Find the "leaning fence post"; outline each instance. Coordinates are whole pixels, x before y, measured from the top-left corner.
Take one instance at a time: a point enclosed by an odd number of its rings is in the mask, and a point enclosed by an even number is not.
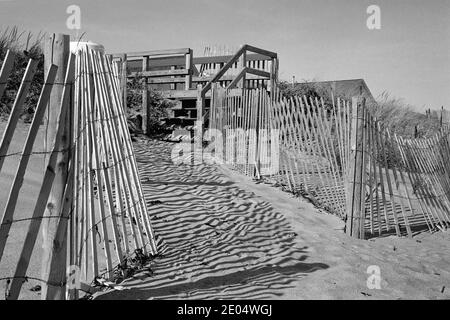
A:
[[[260,146],[260,118],[262,117],[261,113],[262,105],[262,90],[257,89],[256,92],[257,92],[256,113],[256,131],[256,137],[255,141],[256,145],[255,149],[256,159],[255,167],[258,180],[261,179],[261,172],[260,151],[261,153]]]
[[[197,97],[196,108],[197,113],[196,130],[194,138],[194,155],[195,155],[194,159],[197,163],[201,163],[203,159],[202,151],[203,141],[203,113],[205,105],[205,96],[202,92],[203,87],[200,83],[197,87]]]
[[[148,135],[149,133],[150,126],[149,125],[149,113],[150,115],[148,108],[149,108],[148,99],[148,79],[144,74],[143,80],[144,78],[144,82],[142,92],[142,112],[141,110],[142,116],[142,131],[143,133]],[[142,59],[142,71],[145,72],[148,70],[149,58],[148,56],[144,56]]]
[[[365,99],[359,100],[358,97],[352,97],[352,114],[351,127],[350,146],[351,150],[349,168],[348,167],[347,206],[346,233],[351,236],[357,238],[362,238],[364,232],[360,229],[361,221],[364,217],[362,202],[365,195],[365,189],[363,185],[363,176],[365,172],[363,157],[364,146],[365,108]]]
[[[50,98],[48,108],[48,115],[46,121],[47,132],[46,133],[46,147],[51,148],[58,126],[57,122],[61,107],[60,103],[62,98],[67,68],[68,59],[70,54],[70,39],[69,35],[57,34],[52,34],[46,39],[45,48],[45,67],[46,69],[53,64],[58,67],[55,81]],[[49,280],[42,287],[41,299],[65,299],[66,258],[67,243],[64,241],[60,243],[58,248],[55,248],[54,241],[57,231],[59,219],[52,218],[44,220],[44,232],[42,277]],[[60,150],[64,150],[58,154],[54,181],[51,193],[48,200],[44,216],[59,216],[63,208],[65,187],[67,183],[68,173],[70,140],[71,136],[71,121],[70,114],[73,108],[69,107],[63,123],[65,123],[61,141]],[[54,254],[63,257],[56,268],[50,266]],[[52,279],[58,279],[61,281],[57,283]]]
[[[122,93],[122,97],[124,109],[125,111],[127,107],[127,54],[123,54],[121,58],[121,83],[120,81]]]

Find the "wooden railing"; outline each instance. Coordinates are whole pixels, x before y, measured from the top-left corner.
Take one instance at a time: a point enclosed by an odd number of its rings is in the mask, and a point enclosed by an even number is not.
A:
[[[245,87],[245,77],[247,74],[251,74],[265,78],[270,80],[270,87],[272,88],[275,80],[276,70],[278,62],[276,53],[265,50],[248,45],[243,45],[236,53],[202,89],[202,97],[211,89],[212,84],[220,81],[227,71],[231,69],[234,64],[240,61],[240,67],[241,71],[239,73],[227,87],[228,90],[236,86],[238,82],[242,80],[242,86]],[[253,68],[247,67],[247,51],[259,54],[272,60],[271,68],[271,72],[264,71]]]
[[[202,143],[203,129],[204,120],[208,114],[205,110],[205,101],[206,95],[211,89],[214,84],[220,82],[220,80],[235,63],[239,63],[240,67],[240,71],[237,75],[226,88],[227,92],[236,87],[241,82],[241,89],[244,90],[246,83],[246,78],[248,74],[259,76],[269,80],[269,90],[272,94],[276,85],[278,70],[278,58],[276,53],[245,44],[241,47],[231,58],[205,86],[198,85],[197,102],[197,121],[196,128],[198,132],[196,136],[198,137],[197,146],[200,147]],[[247,52],[255,53],[271,59],[271,70],[268,72],[249,67],[247,67]]]
[[[128,80],[136,77],[145,78],[142,100],[142,118],[147,119],[148,95],[148,90],[150,86],[162,92],[165,97],[172,98],[199,98],[199,93],[194,91],[200,86],[203,93],[201,99],[205,99],[212,84],[217,83],[224,88],[231,89],[242,83],[241,88],[266,88],[271,91],[277,79],[278,69],[278,59],[276,53],[244,44],[235,55],[227,55],[203,57],[193,57],[193,49],[187,48],[138,52],[115,54],[111,55],[112,59],[118,61],[121,66],[120,74],[122,95],[125,105],[127,100],[126,84]],[[147,124],[144,120],[143,129],[146,133]],[[169,84],[169,90],[165,90]]]
[[[111,55],[113,60],[118,60],[121,67],[120,76],[121,80],[120,85],[125,107],[127,104],[127,79],[137,77],[141,77],[145,78],[144,86],[142,94],[142,115],[143,119],[147,119],[143,124],[143,131],[147,132],[148,123],[147,110],[148,106],[148,89],[149,84],[164,83],[169,83],[171,91],[175,89],[177,83],[184,83],[184,89],[189,90],[192,85],[193,65],[192,61],[193,57],[193,51],[189,48],[183,48],[179,49],[174,49],[150,51],[115,54]],[[157,61],[158,63],[152,63],[157,68],[170,66],[170,70],[160,70],[148,71],[151,62]],[[140,71],[129,72],[129,65],[137,63],[141,62]],[[182,65],[182,68],[176,68]]]
[[[242,69],[236,66],[237,62],[232,55],[204,57],[193,57],[193,50],[189,48],[113,54],[113,59],[122,61],[125,72],[123,77],[128,79],[136,77],[142,77],[146,79],[146,85],[152,85],[171,84],[170,90],[176,90],[178,84],[185,83],[184,90],[188,90],[196,88],[195,84],[201,84],[206,87],[209,82],[217,82],[217,74],[206,74],[200,70],[197,66],[208,66],[208,71],[222,70],[227,69],[220,76],[218,81],[225,87],[231,84],[233,87],[236,83],[236,77],[242,78],[243,74]],[[245,60],[246,72],[248,81],[256,81],[270,80],[272,71],[269,72],[264,69],[272,68],[272,66],[263,62],[272,61],[277,58],[276,53],[245,45],[239,51],[246,46],[248,51],[256,53],[246,55]],[[231,72],[237,70],[237,76]]]

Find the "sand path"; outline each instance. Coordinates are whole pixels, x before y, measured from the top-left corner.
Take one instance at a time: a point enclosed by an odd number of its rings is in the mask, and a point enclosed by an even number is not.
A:
[[[170,158],[171,143],[149,140],[141,140],[135,144],[140,175],[162,257],[151,262],[148,269],[121,283],[127,290],[105,292],[95,295],[97,299],[357,299],[450,298],[450,233],[422,234],[412,239],[390,237],[368,241],[354,240],[343,234],[341,221],[318,210],[305,200],[295,198],[291,195],[269,185],[256,183],[225,168],[209,165],[175,165]],[[381,273],[381,289],[369,289],[366,282],[369,276],[366,269],[372,265],[378,266]]]

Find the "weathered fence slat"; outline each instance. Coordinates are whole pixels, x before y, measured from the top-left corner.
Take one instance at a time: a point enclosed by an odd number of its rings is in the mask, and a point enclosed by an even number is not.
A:
[[[49,70],[47,74],[45,83],[42,89],[32,123],[28,133],[12,186],[8,198],[2,217],[0,228],[0,259],[2,258],[15,210],[20,189],[21,189],[25,173],[39,127],[43,118],[57,70],[57,66],[52,66]]]
[[[13,66],[14,62],[15,56],[14,52],[7,50],[7,52],[0,71],[0,98],[2,98],[5,89],[7,85],[7,81]]]
[[[69,106],[70,92],[74,76],[74,71],[72,65],[75,61],[75,57],[71,55],[68,69],[64,86],[64,93],[60,105],[60,113],[58,117],[56,134],[52,146],[52,151],[48,159],[45,173],[36,204],[33,212],[32,217],[21,252],[19,260],[10,289],[9,299],[17,299],[26,274],[38,234],[45,208],[51,189],[55,175],[57,156],[60,149],[64,119]],[[52,71],[54,79],[56,73],[56,66],[52,66],[49,70],[49,75]],[[46,107],[47,101],[44,102]]]
[[[17,123],[22,112],[23,104],[24,103],[37,67],[37,61],[30,59],[28,63],[27,67],[16,96],[8,121],[3,133],[2,139],[0,143],[0,173],[7,154]]]

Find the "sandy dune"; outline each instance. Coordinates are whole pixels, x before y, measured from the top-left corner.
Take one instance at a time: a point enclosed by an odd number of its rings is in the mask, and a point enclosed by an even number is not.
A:
[[[96,295],[97,299],[339,299],[361,299],[450,298],[450,233],[420,234],[412,239],[389,237],[369,241],[353,240],[342,233],[343,223],[335,217],[321,212],[307,202],[266,184],[257,184],[227,169],[209,165],[174,165],[170,159],[171,143],[149,140],[140,140],[135,146],[143,186],[162,256],[149,264],[148,268],[122,283],[126,290],[120,291],[107,291]],[[366,282],[369,276],[366,269],[372,265],[379,266],[381,274],[381,289],[368,289]]]
[[[170,151],[174,144],[151,140],[140,140],[135,146],[143,186],[162,257],[155,260],[149,265],[150,270],[144,270],[122,284],[128,289],[121,291],[107,291],[96,295],[96,299],[247,299],[381,299],[428,298],[435,299],[450,298],[450,233],[420,234],[412,239],[391,237],[362,241],[351,239],[342,233],[343,224],[339,219],[318,210],[305,200],[300,199],[269,185],[256,183],[227,169],[209,165],[174,165],[170,159]],[[32,157],[20,196],[15,217],[24,220],[31,215],[42,177],[43,163],[42,154]],[[0,264],[0,278],[12,275],[28,224],[26,220],[13,225],[4,258]],[[0,209],[4,208],[19,157],[15,156],[7,159],[0,177]],[[379,265],[381,273],[381,290],[368,289],[366,281],[369,276],[366,272],[369,265]],[[39,278],[41,263],[40,236],[28,274]],[[20,151],[28,129],[28,125],[20,124],[10,152]],[[29,290],[40,281],[31,280],[24,285],[20,298],[39,299],[38,293]],[[43,149],[41,131],[35,151]],[[5,280],[0,282],[0,297],[3,298]],[[1,133],[5,123],[0,123]]]

